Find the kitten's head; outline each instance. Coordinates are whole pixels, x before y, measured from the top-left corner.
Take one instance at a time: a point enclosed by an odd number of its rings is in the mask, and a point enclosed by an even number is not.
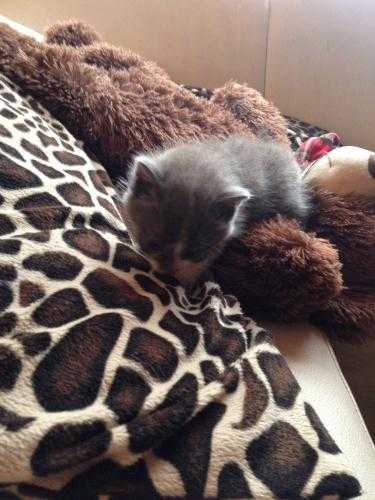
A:
[[[209,263],[219,255],[227,240],[238,234],[241,227],[241,208],[250,195],[249,191],[235,184],[218,165],[220,158],[216,157],[213,151],[197,144],[174,147],[152,155],[141,155],[135,158],[124,197],[126,214],[130,222],[130,231],[140,251],[151,258],[160,272],[173,275],[184,285],[190,285],[195,282]]]
[[[175,276],[184,285],[189,285],[195,282],[202,272],[221,251],[227,240],[239,233],[241,224],[241,206],[251,196],[247,190],[232,183],[216,163],[219,159],[198,145],[188,145],[174,148],[152,155],[141,155],[136,158],[129,177],[128,188],[124,195],[124,199],[127,215],[131,222],[132,236],[141,251],[153,260],[160,272]]]

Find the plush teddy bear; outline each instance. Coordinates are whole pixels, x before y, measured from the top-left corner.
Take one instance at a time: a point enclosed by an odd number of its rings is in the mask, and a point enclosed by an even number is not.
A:
[[[265,134],[289,147],[285,121],[275,107],[254,90],[234,82],[214,91],[209,101],[198,98],[172,81],[162,69],[130,51],[117,48],[101,42],[94,30],[81,23],[69,22],[56,25],[47,31],[45,42],[41,43],[19,34],[5,25],[0,25],[0,70],[39,100],[79,138],[99,158],[113,180],[125,174],[132,156],[136,151],[149,150],[170,141],[211,136],[223,136],[233,133],[252,135]],[[375,201],[353,194],[344,196],[326,191],[317,186],[312,188],[313,213],[304,231],[292,220],[277,218],[249,227],[241,239],[232,241],[214,267],[215,276],[225,291],[238,297],[248,314],[260,313],[274,320],[310,319],[338,336],[353,339],[370,332],[375,322]]]
[[[331,151],[327,154],[312,163],[305,172],[304,177],[313,185],[318,185],[329,191],[342,194],[348,194],[352,192],[354,187],[356,193],[369,198],[375,198],[375,153],[362,148],[351,146],[346,146]]]

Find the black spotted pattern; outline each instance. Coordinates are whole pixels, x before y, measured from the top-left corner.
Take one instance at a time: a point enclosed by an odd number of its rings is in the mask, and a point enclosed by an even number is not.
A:
[[[4,426],[7,431],[12,432],[17,432],[22,429],[29,425],[30,423],[34,421],[34,417],[23,417],[8,409],[0,405],[0,426]]]
[[[38,176],[34,174],[29,170],[20,166],[14,161],[5,155],[0,152],[0,188],[12,190],[26,188],[37,187],[42,185],[42,183]]]
[[[331,496],[342,499],[347,499],[356,497],[361,494],[361,488],[357,479],[350,475],[345,473],[338,474],[332,473],[322,479],[314,490],[314,494],[310,498],[313,500],[322,500]]]
[[[0,123],[0,136],[7,137],[7,138],[12,137],[12,135],[7,128],[6,128],[2,125]]]
[[[121,367],[117,369],[115,377],[106,400],[106,404],[118,415],[119,422],[124,423],[131,421],[137,416],[147,396],[151,391],[149,384],[136,372],[130,368],[125,368]]]
[[[25,497],[29,497],[39,499],[56,499],[56,491],[45,487],[37,486],[32,484],[26,483],[20,483],[17,488],[18,492]]]
[[[183,481],[187,498],[203,498],[211,452],[211,444],[212,434],[216,426],[225,414],[226,409],[225,405],[218,403],[211,403],[182,428],[179,433],[166,440],[155,452],[160,457],[171,462],[176,467],[180,474]]]
[[[285,360],[281,355],[268,352],[263,352],[258,355],[258,362],[270,382],[273,396],[277,405],[283,408],[289,408],[293,405],[296,398],[300,391],[300,387],[290,370]]]
[[[120,334],[123,322],[121,316],[115,313],[104,313],[90,318],[72,327],[66,334],[48,353],[36,368],[32,380],[35,393],[40,403],[46,410],[51,412],[73,410],[85,407],[93,403],[99,390],[106,362]],[[49,377],[44,377],[47,372]],[[72,358],[74,352],[74,362]]]
[[[53,179],[64,177],[64,174],[55,169],[48,165],[37,160],[32,159],[32,163],[34,167],[35,167],[42,173],[46,176]]]
[[[30,233],[25,233],[18,235],[19,238],[28,239],[26,240],[35,241],[41,243],[45,243],[49,241],[50,239],[50,231],[46,230],[41,230],[43,231],[39,231]]]
[[[8,312],[0,316],[0,336],[4,336],[10,333],[15,329],[17,322],[17,317],[15,313],[11,312]]]
[[[2,98],[5,99],[10,102],[14,103],[16,102],[16,98],[15,95],[9,92],[2,92],[1,95]]]
[[[162,337],[144,328],[136,328],[131,331],[130,336],[124,355],[126,357],[140,363],[149,374],[158,380],[162,381],[166,381],[171,378],[177,367],[178,363],[177,353],[173,345]]]
[[[48,157],[40,147],[35,144],[24,138],[22,138],[21,141],[21,145],[27,152],[36,157],[42,160],[47,161]]]
[[[15,204],[15,208],[22,211],[25,215],[29,223],[38,229],[43,231],[53,229],[62,228],[71,210],[69,207],[63,205],[52,195],[46,192],[42,193],[39,193],[22,198]]]
[[[85,165],[86,161],[83,157],[68,151],[54,151],[53,154],[56,158],[58,160],[64,165],[71,166]]]
[[[209,360],[205,360],[200,362],[200,366],[204,380],[205,384],[206,384],[210,383],[219,379],[220,375],[220,373],[217,367],[213,361]]]
[[[126,467],[121,466],[112,460],[106,459],[90,467],[82,473],[76,475],[63,489],[60,494],[61,500],[79,499],[98,500],[98,492],[106,492],[110,491],[119,492],[111,495],[109,500],[163,500],[155,488],[149,475],[146,464],[143,459],[139,459],[136,463]]]
[[[0,110],[0,115],[5,118],[11,120],[16,119],[18,115],[10,110],[6,108],[4,108]]]
[[[35,356],[40,354],[48,349],[51,343],[51,335],[47,332],[36,333],[31,335],[27,335],[23,336],[21,335],[19,339],[23,346],[25,354],[29,356]]]
[[[174,384],[167,394],[164,400],[153,412],[143,415],[131,422],[127,426],[130,437],[130,444],[131,450],[135,453],[143,452],[154,447],[170,436],[174,435],[177,431],[181,429],[191,417],[197,402],[198,383],[196,377],[190,373],[186,373]],[[147,434],[143,431],[147,428]]]
[[[189,324],[185,323],[178,318],[172,311],[168,311],[163,317],[160,321],[159,324],[162,328],[176,336],[180,340],[184,347],[185,351],[187,355],[191,355],[197,347],[199,340],[199,334],[196,326]]]
[[[13,298],[13,294],[11,289],[8,284],[2,281],[0,281],[0,311],[2,311],[8,307],[11,303]]]
[[[258,377],[247,359],[243,359],[241,364],[245,389],[245,393],[243,401],[243,415],[241,420],[238,424],[234,424],[234,427],[242,430],[254,426],[259,420],[268,406],[269,398],[267,389],[263,382]]]
[[[0,236],[11,233],[11,232],[15,231],[16,227],[15,226],[9,217],[1,213],[0,218]]]
[[[124,244],[119,243],[117,245],[115,254],[112,265],[117,269],[128,272],[133,268],[141,271],[148,272],[151,270],[151,267],[147,260],[129,246]]]
[[[21,307],[26,307],[44,297],[45,293],[41,285],[35,283],[28,280],[22,280],[19,285],[19,302]]]
[[[17,160],[19,160],[23,162],[25,162],[25,160],[23,156],[13,147],[8,144],[3,142],[0,139],[0,150]]]
[[[113,500],[140,498],[161,500],[162,494],[173,495],[168,479],[158,478],[161,490],[154,485],[160,458],[171,463],[183,484],[185,498],[203,498],[208,488],[219,498],[253,498],[257,492],[256,476],[278,498],[300,499],[320,455],[340,453],[310,404],[294,405],[300,389],[282,359],[274,350],[270,332],[254,333],[251,323],[241,314],[227,312],[238,303],[234,297],[223,295],[219,288],[202,284],[199,295],[181,294],[173,279],[151,272],[150,264],[134,250],[120,216],[122,209],[106,172],[91,164],[62,125],[51,121],[35,99],[25,102],[7,89],[6,79],[0,99],[8,108],[0,113],[0,204],[7,204],[0,217],[0,389],[4,395],[0,408],[0,434],[23,447],[24,433],[37,438],[26,460],[35,475],[47,478],[15,485],[1,483],[0,498],[97,499],[103,495]],[[333,494],[346,499],[359,493],[359,484],[353,477],[330,467],[315,472],[311,500]],[[41,411],[52,417],[41,426],[27,401],[11,390],[22,391],[25,374]],[[113,445],[114,457],[124,458],[127,449],[136,454],[126,467],[107,454],[112,437],[110,428],[124,437]],[[293,411],[310,431],[314,449],[305,439],[298,428],[281,419]],[[22,137],[21,147],[11,140],[14,124]],[[271,398],[280,408],[275,414],[267,409]],[[169,98],[171,90],[162,88],[160,94]],[[249,357],[243,354],[262,343]],[[373,160],[369,160],[369,174],[373,175]],[[16,227],[26,221],[32,228]],[[61,491],[51,489],[64,482]],[[85,280],[80,276],[85,265]],[[140,65],[136,57],[132,64]]]
[[[139,320],[146,321],[151,316],[153,309],[153,305],[151,300],[144,296],[139,294],[129,283],[129,282],[106,269],[100,268],[92,272],[84,279],[83,284],[98,303],[107,308],[123,308],[132,312]]]
[[[71,322],[86,316],[89,312],[81,294],[76,288],[65,288],[48,296],[35,310],[33,314],[33,318],[38,324],[48,328],[51,327],[57,327]]]
[[[15,385],[22,368],[21,360],[19,358],[9,347],[4,345],[0,345],[0,391],[10,391]]]
[[[31,464],[33,472],[36,476],[45,476],[52,473],[57,473],[99,456],[105,452],[109,445],[110,441],[110,434],[107,430],[103,422],[99,420],[95,420],[89,423],[58,424],[51,428],[45,436],[40,441],[31,459]],[[85,446],[81,445],[85,442]]]
[[[218,321],[217,316],[214,310],[210,308],[206,308],[203,312],[195,315],[187,313],[182,313],[183,317],[187,319],[190,322],[197,323],[202,327],[204,334],[203,336],[206,350],[209,354],[220,357],[225,365],[232,363],[238,359],[245,351],[246,345],[243,337],[237,328],[228,328],[224,326]]]
[[[135,279],[143,289],[147,292],[157,296],[162,304],[163,306],[167,306],[171,300],[169,294],[166,290],[156,283],[156,281],[149,277],[144,274],[136,274]]]
[[[58,141],[55,138],[48,135],[40,131],[38,131],[37,134],[41,142],[42,146],[47,147],[51,145],[56,146],[58,145]]]
[[[227,462],[220,472],[218,480],[218,498],[229,498],[233,499],[238,498],[249,499],[254,498],[251,492],[243,472],[237,463],[233,462]]]
[[[340,453],[340,450],[328,432],[318,416],[312,406],[305,402],[305,411],[308,418],[312,427],[315,431],[319,439],[319,448],[327,453],[336,454]]]
[[[21,247],[21,243],[19,240],[11,239],[3,239],[1,240],[0,241],[0,253],[2,253],[14,255],[18,253],[20,251]]]
[[[254,473],[277,497],[291,499],[300,497],[301,492],[313,471],[318,459],[318,454],[302,437],[295,428],[288,423],[283,421],[278,421],[250,443],[247,449],[246,456],[249,465]]]
[[[77,277],[83,267],[82,262],[74,256],[65,252],[46,251],[48,252],[33,254],[23,260],[23,266],[27,269],[39,271],[47,276],[48,278],[56,280],[72,280]]]
[[[64,199],[69,205],[78,206],[90,207],[94,206],[92,199],[89,193],[76,182],[70,183],[65,183],[58,186],[57,189],[58,192]]]
[[[13,281],[15,280],[17,276],[17,272],[16,268],[12,265],[10,264],[0,264],[0,280],[5,281]]]
[[[102,261],[107,261],[109,257],[109,244],[97,231],[90,229],[85,229],[76,229],[65,231],[63,238],[66,243],[73,248],[79,251],[90,258]]]

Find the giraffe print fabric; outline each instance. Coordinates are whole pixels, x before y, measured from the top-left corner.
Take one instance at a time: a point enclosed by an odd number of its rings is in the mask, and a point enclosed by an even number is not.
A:
[[[133,249],[118,209],[114,189],[105,171],[72,135],[34,100],[21,92],[9,79],[0,79],[0,498],[17,499],[224,498],[284,498],[318,499],[328,497],[349,498],[360,494],[360,486],[345,458],[308,401],[267,331],[243,315],[235,297],[223,295],[216,283],[204,282],[198,295],[189,296],[176,282],[153,271],[151,264]]]

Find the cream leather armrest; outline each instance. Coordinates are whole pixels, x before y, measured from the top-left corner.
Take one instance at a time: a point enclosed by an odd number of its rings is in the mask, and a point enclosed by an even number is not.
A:
[[[274,335],[275,342],[284,356],[306,395],[306,399],[313,405],[324,424],[352,465],[366,493],[361,498],[371,500],[375,500],[375,448],[354,398],[342,373],[332,348],[326,336],[318,329],[308,324],[304,323],[290,326],[270,325]]]

